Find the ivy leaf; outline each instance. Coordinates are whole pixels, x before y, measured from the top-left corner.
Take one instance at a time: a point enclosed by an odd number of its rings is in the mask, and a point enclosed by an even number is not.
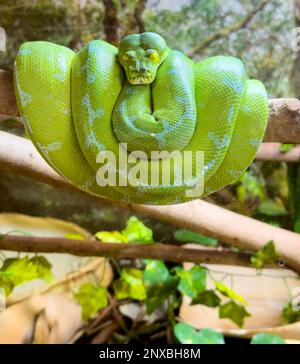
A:
[[[30,260],[28,256],[24,256],[26,257],[20,259],[18,258],[10,258],[5,260],[2,266],[0,271],[2,275],[11,281],[14,286],[20,285],[24,282],[37,278],[37,274],[36,270],[34,266],[30,264]]]
[[[204,328],[199,332],[200,340],[199,344],[225,344],[224,338],[222,333],[221,333],[209,328]]]
[[[109,243],[125,243],[134,242],[142,244],[148,244],[153,242],[152,230],[147,227],[136,217],[132,216],[127,222],[126,228],[122,232],[116,231],[101,231],[96,233],[95,236],[98,240]]]
[[[113,286],[116,298],[119,299],[132,298],[138,300],[145,300],[146,294],[145,288],[143,282],[143,271],[133,268],[125,268],[121,270],[121,277],[113,282]]]
[[[294,323],[300,321],[300,311],[299,309],[297,310],[294,309],[292,304],[291,302],[287,304],[283,308],[281,316],[284,322],[288,323],[289,324]]]
[[[192,242],[207,246],[213,246],[213,247],[217,246],[218,242],[217,240],[198,233],[189,230],[183,229],[174,232],[174,237],[177,241],[184,242]]]
[[[82,309],[82,318],[84,321],[88,320],[92,317],[101,309],[108,305],[108,294],[107,289],[103,287],[97,286],[91,283],[86,283],[81,285],[79,289],[74,295],[75,299]]]
[[[262,267],[266,264],[277,263],[279,256],[277,252],[276,251],[275,245],[273,241],[269,241],[268,243],[259,250],[253,255],[251,257],[251,265],[256,268],[259,269],[264,268]]]
[[[156,260],[149,260],[145,268],[143,276],[143,280],[146,291],[146,299],[147,313],[150,314],[156,309],[162,305],[165,300],[169,298],[170,294],[175,296],[178,282],[178,278],[171,275],[164,262]]]
[[[135,242],[143,244],[153,243],[153,237],[152,230],[145,226],[142,221],[140,221],[137,217],[133,216],[127,221],[127,225],[126,228],[122,231],[122,235],[126,237],[128,240],[128,242]]]
[[[31,280],[36,279],[40,279],[44,280],[49,283],[53,282],[53,278],[51,270],[52,268],[51,264],[42,256],[30,258],[27,255],[23,258],[10,258],[5,260],[0,270],[0,287],[2,287],[7,295],[11,293],[14,287]]]
[[[42,279],[48,283],[52,283],[54,279],[52,273],[51,268],[52,270],[52,266],[45,257],[41,256],[36,256],[30,259],[30,264],[31,264],[35,267],[37,275],[37,278]]]
[[[95,236],[97,239],[106,243],[128,243],[128,238],[118,231],[110,231],[112,232],[106,231],[100,231],[95,234]]]
[[[185,323],[181,322],[177,324],[176,324],[174,328],[174,334],[178,341],[182,344],[198,344],[198,340],[199,340],[198,336],[198,332],[191,326]]]
[[[236,300],[245,305],[247,304],[247,301],[241,296],[234,291],[232,289],[220,282],[216,281],[215,284],[217,290],[223,295],[234,300]]]
[[[6,296],[7,296],[13,291],[14,285],[12,281],[0,271],[0,289],[1,287],[4,291]]]
[[[213,290],[207,290],[202,292],[195,298],[194,298],[191,304],[193,305],[197,304],[201,304],[206,306],[214,308],[219,306],[221,302],[220,298],[219,298]]]
[[[295,147],[295,144],[282,143],[280,146],[280,152],[284,153],[289,151]]]
[[[176,275],[180,278],[178,286],[178,290],[183,294],[187,295],[192,298],[196,298],[200,292],[204,291],[206,287],[206,269],[202,267],[195,265],[188,271],[187,271],[180,267],[175,268]]]
[[[191,326],[183,322],[179,322],[181,323],[176,324],[174,328],[174,334],[178,341],[182,344],[224,344],[224,338],[222,334],[214,330],[207,328],[202,329],[201,331],[197,331]]]
[[[242,327],[244,323],[244,319],[250,315],[242,305],[240,305],[234,301],[229,301],[219,307],[219,317],[222,318],[228,318],[230,319],[240,327]]]
[[[261,333],[254,335],[251,340],[250,344],[285,344],[285,341],[281,338],[277,336],[271,334],[265,333]]]

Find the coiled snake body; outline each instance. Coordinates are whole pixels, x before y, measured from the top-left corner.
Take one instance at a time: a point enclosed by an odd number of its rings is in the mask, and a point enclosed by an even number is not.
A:
[[[74,185],[90,193],[110,198],[148,204],[167,204],[183,202],[195,197],[187,196],[186,189],[195,186],[200,161],[195,158],[190,162],[191,172],[182,178],[177,178],[184,168],[184,160],[171,157],[175,153],[203,151],[204,163],[201,174],[204,180],[203,196],[210,194],[237,179],[252,161],[264,134],[268,116],[267,94],[261,81],[247,79],[242,62],[236,58],[219,56],[206,59],[196,64],[180,52],[170,50],[162,37],[152,32],[126,36],[117,48],[101,40],[92,41],[77,53],[65,47],[48,42],[39,41],[23,43],[19,51],[15,65],[15,87],[19,108],[28,132],[34,144],[45,159],[57,172]],[[169,162],[169,181],[159,178],[159,183],[151,184],[136,173],[135,184],[120,183],[137,169],[151,173],[156,167],[160,178],[166,167],[165,162]],[[109,153],[115,157],[116,164],[106,163],[107,172],[115,176],[115,184],[102,183],[96,178],[100,165],[109,159]],[[121,150],[125,144],[128,151],[121,154]],[[99,162],[99,153],[105,158]],[[124,154],[129,158],[124,162]]]

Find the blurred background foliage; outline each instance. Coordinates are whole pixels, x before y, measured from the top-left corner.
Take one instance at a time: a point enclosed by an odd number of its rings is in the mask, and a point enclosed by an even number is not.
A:
[[[238,56],[245,62],[250,77],[262,80],[266,85],[270,96],[282,97],[286,96],[293,59],[291,44],[291,31],[294,26],[293,1],[289,0],[232,0],[228,1],[216,0],[181,0],[177,1],[155,0],[38,0],[0,0],[0,24],[7,32],[7,52],[1,55],[0,68],[11,69],[16,52],[23,41],[46,40],[59,43],[78,50],[87,42],[95,38],[105,39],[116,45],[125,34],[147,31],[159,32],[166,39],[170,47],[181,50],[196,60],[218,54]]]
[[[300,3],[296,0],[154,0],[0,0],[0,26],[5,29],[7,36],[7,52],[0,52],[0,68],[12,70],[14,59],[19,46],[23,41],[46,40],[65,45],[74,49],[79,49],[90,40],[100,38],[117,45],[125,34],[147,31],[155,31],[164,36],[170,47],[181,50],[195,60],[218,54],[236,56],[244,61],[249,77],[259,79],[265,83],[270,97],[297,96],[295,84],[299,82],[300,76],[300,56],[291,49],[292,30],[298,22],[297,15],[294,10]],[[210,201],[216,202],[241,213],[281,226],[298,229],[298,214],[294,196],[300,195],[298,183],[298,166],[288,166],[284,163],[254,162],[247,172],[234,184],[209,197]],[[1,171],[0,177],[0,210],[21,212],[36,215],[50,215],[74,221],[87,228],[91,231],[115,229],[123,226],[128,217],[128,213],[108,206],[101,206],[92,199],[63,191]],[[146,222],[154,229],[156,240],[172,238],[172,227],[150,220]],[[0,129],[24,135],[22,125],[16,120],[0,117]]]

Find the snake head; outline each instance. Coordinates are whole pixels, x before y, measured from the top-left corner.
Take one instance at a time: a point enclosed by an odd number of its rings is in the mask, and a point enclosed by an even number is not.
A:
[[[152,83],[155,79],[158,68],[166,58],[168,53],[168,49],[165,41],[159,34],[148,32],[140,34],[135,34],[124,37],[120,43],[118,50],[118,59],[125,71],[129,83],[133,85],[146,85]]]

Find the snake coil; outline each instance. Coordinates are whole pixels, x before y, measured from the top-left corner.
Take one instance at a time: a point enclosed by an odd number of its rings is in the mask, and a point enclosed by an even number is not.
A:
[[[211,57],[195,63],[179,51],[169,49],[164,39],[157,34],[148,32],[126,36],[117,48],[101,40],[93,40],[77,53],[65,47],[44,41],[26,42],[21,46],[16,59],[14,72],[15,88],[19,109],[30,137],[45,160],[62,176],[75,186],[93,194],[115,199],[147,204],[163,204],[180,203],[198,197],[186,192],[196,187],[201,176],[201,196],[205,196],[232,182],[240,176],[252,161],[265,132],[268,115],[267,93],[261,81],[247,79],[243,64],[238,58],[221,56]],[[190,172],[184,173],[187,164]],[[151,183],[154,175],[157,183]],[[186,155],[191,156],[187,163]]]

